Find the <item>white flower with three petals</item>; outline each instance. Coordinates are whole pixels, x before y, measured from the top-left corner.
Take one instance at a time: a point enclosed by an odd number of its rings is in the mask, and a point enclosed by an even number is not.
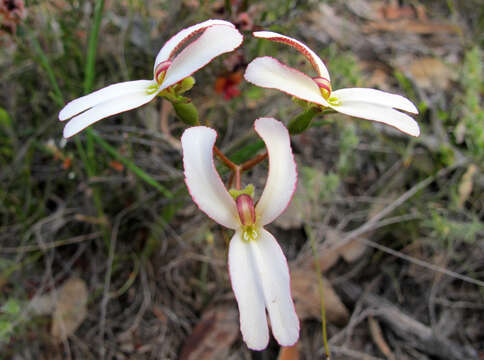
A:
[[[238,305],[240,316],[240,327],[244,340],[249,348],[257,350],[263,349],[268,345],[269,335],[266,314],[266,308],[270,319],[273,334],[280,345],[287,346],[293,345],[297,341],[299,334],[299,322],[291,296],[289,271],[286,259],[276,240],[264,227],[278,217],[288,205],[296,188],[297,178],[296,166],[291,149],[288,131],[280,122],[272,118],[261,118],[255,121],[255,130],[265,143],[269,159],[269,171],[267,181],[261,197],[255,206],[251,196],[244,194],[240,195],[234,200],[225,187],[214,166],[213,149],[217,135],[213,129],[201,126],[187,128],[181,137],[186,184],[193,199],[200,209],[218,223],[236,231],[229,244],[228,263],[232,286]]]
[[[168,40],[158,53],[154,66],[154,80],[141,80],[131,81],[114,84],[72,101],[67,104],[59,113],[59,120],[64,121],[70,119],[64,128],[63,136],[67,138],[76,134],[92,124],[106,117],[136,108],[149,102],[162,91],[178,83],[189,76],[221,54],[232,51],[242,43],[243,37],[231,22],[220,20],[208,20],[182,30]],[[200,33],[199,38],[189,43],[182,51],[180,47]]]
[[[270,57],[260,57],[253,60],[248,66],[244,75],[246,80],[260,87],[277,89],[298,98],[341,113],[390,125],[401,131],[413,136],[418,136],[421,132],[415,119],[397,110],[401,110],[411,113],[417,114],[418,110],[412,102],[402,96],[374,89],[364,88],[349,88],[332,91],[329,72],[323,62],[315,52],[301,42],[286,36],[270,31],[253,32],[254,37],[267,39],[287,44],[293,47],[304,55],[309,61],[317,73],[317,77],[311,77]]]

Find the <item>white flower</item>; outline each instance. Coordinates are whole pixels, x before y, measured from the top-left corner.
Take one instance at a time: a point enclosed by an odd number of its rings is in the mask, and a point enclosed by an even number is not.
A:
[[[266,144],[269,160],[269,173],[263,193],[255,207],[251,196],[246,194],[240,195],[234,200],[225,187],[215,168],[213,158],[213,149],[217,134],[213,129],[201,126],[186,129],[181,139],[186,183],[192,198],[201,210],[218,223],[236,231],[229,244],[228,264],[232,285],[239,307],[241,332],[248,347],[257,350],[262,350],[267,346],[269,338],[266,311],[268,312],[274,337],[283,346],[293,345],[299,337],[299,322],[290,293],[290,280],[287,262],[283,253],[276,240],[264,227],[278,217],[288,205],[296,188],[297,178],[296,165],[292,154],[288,130],[278,121],[271,118],[261,118],[255,121],[255,130]]]
[[[114,84],[72,101],[67,104],[59,113],[59,121],[71,119],[64,128],[64,137],[71,137],[90,125],[106,117],[136,108],[149,102],[162,91],[176,84],[186,78],[221,54],[232,51],[240,45],[243,38],[234,25],[229,22],[221,20],[208,20],[182,30],[168,40],[158,53],[154,66],[154,79],[130,81]],[[194,36],[202,33],[197,39],[189,44],[180,52],[182,46]]]
[[[253,60],[248,66],[244,76],[247,81],[261,87],[277,89],[301,99],[327,108],[331,108],[338,112],[353,116],[384,123],[392,126],[412,136],[418,136],[420,132],[419,126],[415,120],[406,114],[396,110],[397,109],[417,114],[418,110],[413,103],[403,96],[392,94],[378,90],[365,88],[349,88],[332,91],[328,70],[321,59],[310,49],[304,44],[292,38],[270,31],[253,32],[254,37],[267,39],[290,45],[303,54],[310,62],[316,71],[317,76],[313,78],[270,57],[260,57]]]

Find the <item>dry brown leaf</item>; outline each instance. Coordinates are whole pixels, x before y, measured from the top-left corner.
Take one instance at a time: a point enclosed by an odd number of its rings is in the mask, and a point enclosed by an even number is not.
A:
[[[352,263],[359,259],[365,252],[367,248],[367,246],[357,238],[356,238],[340,248],[339,251],[340,256],[342,256],[345,261],[349,263]]]
[[[461,29],[455,25],[445,24],[426,21],[403,19],[405,20],[393,21],[387,21],[371,22],[361,28],[364,33],[369,33],[378,31],[391,32],[413,33],[418,34],[450,33],[455,34],[461,33]]]
[[[193,330],[183,347],[180,356],[180,360],[223,360],[227,359],[230,347],[239,335],[239,323],[237,307],[233,304],[220,305],[205,312],[204,312],[200,321]]]
[[[291,288],[297,314],[301,320],[312,318],[321,319],[321,300],[319,290],[319,280],[316,272],[305,269],[298,269],[293,267],[291,271]],[[329,321],[338,325],[344,325],[348,321],[349,313],[344,304],[343,304],[327,279],[323,278],[323,285],[324,299],[327,317]]]
[[[281,347],[277,360],[299,360],[299,342],[298,342],[292,346],[285,347]]]
[[[377,320],[376,321],[371,315],[368,319],[369,327],[372,338],[375,343],[388,360],[396,360],[395,356],[388,345],[385,340],[380,326]]]
[[[84,281],[79,278],[70,278],[62,286],[57,295],[57,301],[54,313],[53,314],[53,321],[51,331],[52,336],[54,337],[55,341],[64,341],[77,330],[87,315],[87,310],[88,290]]]
[[[458,198],[458,208],[462,208],[464,204],[472,193],[473,185],[473,175],[477,172],[477,168],[475,164],[470,164],[461,179],[458,190],[459,197]]]
[[[386,4],[379,9],[382,15],[386,19],[391,20],[395,20],[405,18],[410,18],[415,17],[416,13],[414,9],[410,6],[401,6],[397,3],[390,3]]]
[[[380,89],[385,91],[389,91],[390,89],[390,78],[387,72],[384,70],[380,68],[376,68],[372,73],[370,77],[365,81],[366,86],[371,87],[376,87]]]
[[[429,57],[424,58],[419,58],[414,60],[406,70],[410,73],[418,86],[425,89],[447,89],[450,85],[450,81],[455,80],[456,74],[454,71],[437,58]]]
[[[327,230],[325,237],[326,237],[326,241],[324,243],[316,245],[316,251],[320,269],[322,273],[325,273],[337,263],[341,256],[346,262],[350,263],[354,262],[358,259],[365,253],[367,246],[356,238],[344,246],[340,246],[339,241],[344,238],[344,234],[336,230]],[[293,261],[293,266],[296,267],[314,271],[314,256],[310,248],[300,253],[296,260]]]

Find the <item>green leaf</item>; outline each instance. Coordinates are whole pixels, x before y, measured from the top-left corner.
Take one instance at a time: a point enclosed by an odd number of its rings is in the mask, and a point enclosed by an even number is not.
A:
[[[2,126],[6,128],[11,128],[12,126],[11,118],[10,117],[7,112],[4,108],[0,107],[0,126]]]
[[[175,86],[175,91],[177,95],[180,95],[193,88],[193,85],[194,87],[196,81],[195,80],[192,76],[189,76],[181,81],[180,83]]]
[[[257,154],[257,152],[265,147],[264,141],[260,140],[255,141],[255,142],[248,144],[239,150],[236,151],[229,155],[229,159],[235,163],[238,164],[243,163],[243,162],[248,160]]]
[[[20,306],[17,300],[13,299],[9,299],[2,307],[2,311],[7,314],[12,315],[17,315],[20,311]]]

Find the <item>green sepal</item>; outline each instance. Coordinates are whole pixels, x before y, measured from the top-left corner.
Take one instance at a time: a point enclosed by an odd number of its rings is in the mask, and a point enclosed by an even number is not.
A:
[[[321,112],[321,109],[317,107],[312,107],[307,110],[301,113],[292,119],[289,123],[287,127],[291,135],[296,135],[301,133],[307,129],[310,126],[311,122],[315,115]]]
[[[189,101],[176,102],[172,102],[175,112],[178,118],[186,124],[190,126],[195,126],[199,125],[199,118],[198,111],[191,101],[187,99]]]
[[[176,95],[180,95],[188,91],[194,86],[196,81],[195,80],[192,76],[188,76],[190,77],[185,78],[174,87],[174,92],[175,90]]]
[[[235,201],[240,195],[244,194],[248,195],[253,198],[254,196],[254,185],[252,184],[248,184],[244,189],[240,190],[234,189],[230,189],[229,192],[232,197],[233,197]]]

